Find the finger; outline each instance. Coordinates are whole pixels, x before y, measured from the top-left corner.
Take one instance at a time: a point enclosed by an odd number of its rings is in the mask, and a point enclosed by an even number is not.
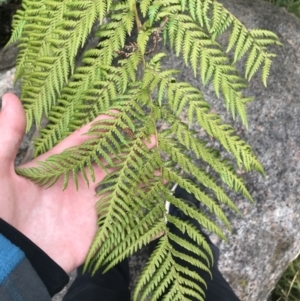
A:
[[[30,162],[29,162],[21,167],[36,167],[38,161],[44,161],[53,155],[62,153],[65,150],[71,147],[77,146],[82,144],[88,140],[94,137],[91,135],[85,135],[90,129],[93,124],[98,121],[102,121],[109,119],[114,119],[115,116],[106,114],[102,114],[86,125],[75,131],[49,151],[39,156]],[[99,157],[98,160],[98,164],[94,162],[93,166],[94,174],[93,178],[91,175],[90,170],[91,169],[85,168],[83,173],[79,179],[80,182],[84,181],[89,183],[91,189],[96,188],[97,184],[103,180],[107,174],[109,174],[116,169],[109,169],[109,165],[107,158]],[[154,148],[156,146],[157,142],[155,135],[153,135],[143,141],[148,149]],[[116,110],[109,111],[114,114],[120,113]],[[95,130],[95,132],[101,132],[101,125],[99,125],[99,130]],[[114,162],[114,155],[108,155]],[[104,166],[108,169],[104,171],[102,167]]]
[[[0,128],[1,132],[0,139],[0,160],[1,170],[4,170],[2,165],[5,165],[13,168],[15,158],[25,132],[26,120],[25,113],[21,103],[18,97],[11,93],[7,93],[2,96],[2,108],[0,114]]]
[[[34,159],[33,161],[43,161],[45,160],[52,155],[56,154],[60,154],[62,152],[66,149],[74,146],[78,146],[90,139],[94,137],[89,135],[83,135],[88,132],[90,128],[93,123],[100,120],[112,119],[115,117],[108,115],[103,114],[101,115],[100,115],[91,122],[70,134],[70,135],[63,140],[46,153],[39,156]]]
[[[99,158],[99,160],[101,162],[101,166],[95,164],[94,162],[93,166],[95,166],[94,172],[96,181],[93,181],[94,183],[93,187],[96,188],[105,177],[106,176],[121,169],[122,169],[123,163],[127,160],[128,154],[126,153],[121,153],[117,156],[111,153],[109,156],[112,162],[113,166],[114,167],[109,167],[112,165],[104,158],[103,157]],[[143,143],[146,145],[149,150],[157,146],[157,140],[155,135],[151,135],[147,140],[143,140]],[[105,166],[106,171],[105,173],[101,167],[102,166]],[[158,173],[161,171],[157,171]],[[136,155],[139,156],[139,154]],[[156,171],[155,174],[156,176]]]
[[[100,115],[91,122],[70,134],[69,136],[64,139],[51,149],[45,153],[22,165],[21,167],[24,168],[38,167],[38,162],[40,162],[44,161],[50,157],[54,155],[60,154],[65,150],[72,147],[81,145],[82,144],[88,140],[93,138],[93,136],[89,135],[85,135],[89,130],[92,124],[97,121],[100,120],[112,119],[115,117],[108,115],[104,114]]]
[[[155,135],[152,135],[148,138],[150,139],[145,140],[144,143],[148,148],[149,149],[153,149],[151,148],[157,147],[157,139]]]

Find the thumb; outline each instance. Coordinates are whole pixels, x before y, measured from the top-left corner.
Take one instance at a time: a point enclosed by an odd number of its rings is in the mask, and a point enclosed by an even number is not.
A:
[[[26,122],[25,113],[21,103],[17,96],[11,93],[7,93],[2,96],[2,108],[0,112],[0,174],[3,169],[3,166],[13,166],[16,155],[24,134]]]

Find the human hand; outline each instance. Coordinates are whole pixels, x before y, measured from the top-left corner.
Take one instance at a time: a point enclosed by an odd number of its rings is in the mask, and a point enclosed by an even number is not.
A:
[[[97,220],[96,201],[100,198],[95,196],[96,183],[98,184],[105,178],[106,174],[99,166],[95,166],[95,182],[91,181],[88,188],[81,174],[78,178],[79,188],[77,192],[74,181],[70,180],[67,188],[63,191],[63,178],[59,179],[56,184],[49,188],[41,187],[27,179],[16,174],[14,167],[14,160],[23,137],[26,123],[24,110],[18,98],[12,94],[5,94],[3,98],[2,109],[0,113],[0,127],[1,131],[0,140],[0,217],[24,234],[45,252],[68,273],[83,263],[97,229]],[[70,135],[51,150],[21,167],[32,167],[37,166],[37,161],[43,161],[51,155],[60,153],[66,148],[80,144],[91,137],[81,135],[88,131],[90,123]],[[156,147],[156,140],[151,136],[151,142],[147,144],[148,148]],[[96,120],[110,118],[106,115],[100,115]]]

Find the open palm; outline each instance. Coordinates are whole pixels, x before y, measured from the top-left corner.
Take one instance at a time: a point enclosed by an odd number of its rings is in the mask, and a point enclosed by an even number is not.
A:
[[[27,179],[16,174],[14,168],[14,160],[20,143],[24,134],[25,124],[25,113],[19,100],[14,94],[6,94],[3,98],[4,105],[0,114],[0,127],[1,131],[0,142],[0,217],[20,231],[42,249],[68,273],[78,266],[83,263],[97,229],[97,213],[95,203],[100,198],[95,196],[96,183],[101,182],[107,174],[100,168],[95,165],[95,184],[91,180],[89,188],[79,175],[79,191],[71,180],[66,190],[62,191],[62,178],[50,188],[41,187]],[[51,155],[59,153],[69,147],[81,144],[89,137],[81,135],[87,132],[90,125],[88,124],[61,142],[50,151],[25,164],[24,167],[37,166],[36,161],[42,161]],[[155,146],[155,139],[151,138],[151,143],[146,146],[150,148]],[[109,118],[107,115],[101,115],[97,119]]]

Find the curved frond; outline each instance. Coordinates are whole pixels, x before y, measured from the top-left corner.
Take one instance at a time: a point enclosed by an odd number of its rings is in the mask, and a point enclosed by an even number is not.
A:
[[[115,99],[127,89],[129,82],[129,78],[133,81],[128,72],[124,73],[122,68],[117,68],[101,65],[101,61],[98,56],[94,57],[92,56],[99,53],[97,50],[93,50],[88,58],[90,65],[79,67],[77,71],[73,76],[69,82],[68,86],[63,89],[61,95],[58,99],[58,104],[52,108],[49,118],[50,121],[46,128],[41,131],[41,137],[35,140],[35,155],[41,154],[50,149],[73,131],[79,128],[83,125],[91,121],[102,112],[107,110]],[[127,71],[136,68],[137,63],[140,58],[140,54],[134,53],[131,57],[134,61],[127,60],[125,66]]]
[[[177,162],[184,171],[188,174],[192,175],[203,185],[211,190],[215,195],[219,201],[225,204],[235,211],[235,212],[239,213],[238,209],[232,201],[220,186],[216,184],[216,180],[209,174],[207,173],[199,167],[197,167],[191,162],[191,158],[184,153],[184,149],[180,148],[174,140],[170,138],[167,138],[160,134],[159,140],[159,144],[161,149],[170,155],[173,162]]]
[[[227,109],[231,111],[232,115],[235,116],[237,112],[243,122],[247,127],[247,121],[246,117],[244,96],[242,90],[246,87],[245,80],[239,76],[236,68],[231,63],[229,59],[223,51],[220,45],[206,34],[201,27],[194,23],[191,17],[179,14],[171,17],[171,22],[177,23],[177,30],[174,32],[168,29],[172,24],[167,27],[168,34],[171,44],[175,43],[175,50],[177,55],[181,54],[183,57],[186,63],[191,65],[194,72],[195,76],[200,75],[202,79],[203,84],[207,84],[211,79],[216,94],[219,98],[221,93],[225,100]]]
[[[158,239],[158,243],[138,281],[133,297],[135,301],[161,301],[205,300],[206,284],[214,258],[210,245],[200,230],[200,226],[226,240],[226,238],[215,217],[230,229],[230,224],[224,212],[224,205],[239,213],[228,190],[232,190],[253,201],[242,178],[238,175],[237,168],[247,171],[254,170],[264,174],[262,166],[247,143],[237,135],[231,125],[223,123],[220,115],[214,113],[198,88],[187,82],[178,81],[179,70],[167,68],[162,63],[167,51],[159,45],[162,41],[200,78],[204,86],[210,82],[217,97],[225,100],[226,107],[234,118],[237,114],[247,128],[246,104],[253,98],[243,96],[248,81],[261,69],[262,79],[266,86],[274,54],[268,51],[269,46],[280,44],[275,33],[260,29],[249,30],[217,0],[126,0],[122,1],[102,0],[23,0],[22,9],[16,13],[13,24],[14,31],[10,42],[19,41],[16,80],[20,78],[22,86],[22,99],[26,113],[28,130],[34,121],[38,126],[44,114],[50,122],[40,132],[40,137],[35,140],[35,156],[44,153],[70,134],[101,114],[106,115],[91,124],[81,145],[74,146],[50,157],[33,168],[18,168],[16,172],[40,185],[52,186],[59,181],[65,189],[72,180],[76,187],[98,181],[95,169],[100,167],[106,174],[105,179],[98,183],[97,197],[98,230],[89,251],[85,267],[94,271],[104,266],[106,271],[153,240]],[[195,202],[207,207],[214,218],[209,218],[196,207],[174,196],[170,189],[176,183],[195,196]],[[78,57],[80,48],[84,46],[95,25],[98,45]],[[167,209],[170,204],[182,211],[183,219],[169,214]],[[245,75],[239,73],[235,63],[245,56]],[[227,50],[217,40],[224,32],[229,32]],[[216,146],[210,147],[208,141],[214,141]]]
[[[112,168],[114,165],[113,161],[110,156],[114,155],[116,159],[123,146],[129,144],[126,138],[121,132],[122,129],[129,128],[134,131],[133,124],[131,123],[127,124],[128,119],[126,115],[131,113],[135,116],[137,116],[136,109],[140,111],[134,102],[132,107],[128,107],[121,113],[106,112],[114,118],[96,121],[87,133],[91,138],[79,146],[74,147],[67,149],[60,154],[50,156],[50,157],[43,162],[38,162],[39,167],[22,169],[22,168],[17,169],[18,174],[25,176],[40,185],[53,185],[61,176],[65,177],[63,189],[67,188],[70,173],[75,176],[76,187],[78,185],[77,174],[79,172],[85,173],[85,167],[93,162],[105,169],[105,165],[98,158],[100,154]],[[91,178],[94,180],[93,168],[89,169]],[[87,183],[88,184],[87,177],[84,177]]]
[[[64,85],[67,81],[69,75],[73,73],[75,57],[79,48],[85,41],[97,17],[97,1],[66,1],[60,1],[61,13],[57,14],[61,16],[61,20],[57,20],[56,26],[53,25],[53,31],[49,29],[49,35],[46,34],[44,43],[48,46],[39,48],[40,52],[37,57],[33,56],[34,64],[26,54],[26,47],[32,45],[33,41],[29,44],[27,42],[29,38],[25,36],[25,43],[20,43],[20,48],[25,50],[25,52],[21,52],[17,69],[17,74],[23,76],[22,95],[21,97],[25,108],[27,120],[27,130],[31,127],[34,118],[37,124],[40,122],[43,113],[48,114],[51,108],[51,105],[55,103],[55,99]],[[39,42],[42,37],[35,37]],[[23,57],[25,65],[21,63]],[[45,20],[45,25],[47,28],[47,20]]]
[[[90,249],[87,259],[89,262],[93,257],[94,265],[94,270],[98,268],[103,262],[99,256],[100,260],[95,256],[95,251],[98,250],[110,234],[109,228],[113,227],[114,221],[116,221],[117,209],[127,204],[126,206],[130,206],[133,200],[129,199],[126,203],[126,195],[130,195],[134,194],[134,189],[143,183],[143,178],[137,176],[138,172],[143,166],[145,162],[149,162],[149,160],[154,158],[150,154],[143,141],[150,134],[149,131],[151,128],[152,122],[150,118],[149,121],[140,129],[131,142],[127,150],[125,148],[126,156],[118,165],[119,170],[107,178],[102,184],[104,185],[108,184],[110,186],[100,192],[105,193],[98,202],[104,205],[98,207],[99,223],[99,229],[94,241]],[[138,244],[140,247],[152,238],[159,234],[155,232],[147,236],[146,240],[142,239]],[[106,206],[106,202],[109,202],[109,207]]]
[[[172,134],[174,131],[176,139],[180,142],[181,146],[182,145],[188,149],[193,151],[196,157],[204,161],[212,167],[212,169],[218,173],[222,181],[232,189],[237,192],[240,192],[251,201],[253,200],[244,183],[242,179],[237,176],[232,165],[226,159],[222,159],[219,151],[207,146],[207,142],[201,140],[195,137],[197,133],[194,131],[189,130],[187,125],[175,119],[170,116],[169,123],[171,130],[165,132]],[[169,114],[169,112],[165,112],[165,114]]]

